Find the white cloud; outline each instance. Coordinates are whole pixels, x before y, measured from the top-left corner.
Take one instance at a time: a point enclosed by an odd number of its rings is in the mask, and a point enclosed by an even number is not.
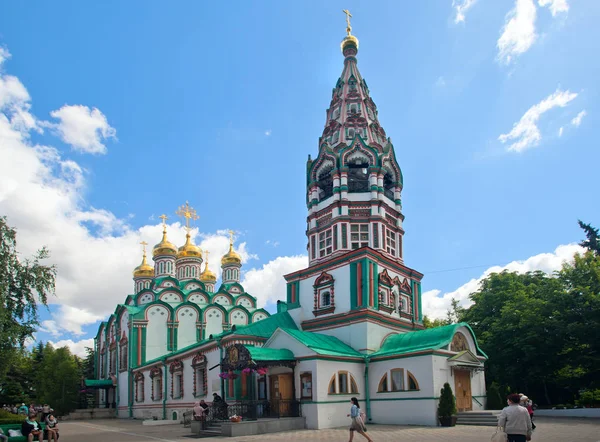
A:
[[[60,121],[58,124],[46,123],[46,125],[53,127],[60,135],[63,141],[71,145],[76,150],[82,152],[96,154],[102,154],[106,153],[106,147],[103,143],[106,139],[116,138],[116,130],[110,126],[105,115],[97,108],[90,109],[89,107],[81,105],[65,105],[49,114]]]
[[[572,125],[576,127],[579,127],[582,121],[583,117],[585,117],[587,114],[588,113],[584,110],[582,110],[582,111],[578,113],[576,117],[574,117],[571,121]]]
[[[263,306],[268,302],[275,302],[278,300],[285,300],[286,296],[286,284],[283,275],[308,267],[308,257],[304,255],[297,256],[289,256],[279,257],[263,265],[262,268],[249,270],[245,274],[242,283],[247,292],[256,297],[259,305]]]
[[[8,59],[12,56],[11,55],[7,48],[0,46],[0,66]]]
[[[533,256],[523,261],[515,261],[503,266],[495,266],[488,268],[478,279],[472,279],[452,292],[444,293],[436,289],[423,292],[422,299],[423,312],[431,318],[444,318],[453,298],[459,301],[459,304],[464,307],[469,307],[472,303],[468,296],[480,288],[480,282],[492,273],[498,273],[504,270],[521,273],[532,271],[540,270],[549,274],[560,269],[564,262],[572,259],[575,254],[584,252],[583,248],[577,244],[559,245],[553,253],[544,253]]]
[[[270,240],[266,240],[265,243],[267,245],[269,245],[275,248],[279,246],[280,244],[280,242],[278,241]]]
[[[558,136],[560,137],[562,136],[564,131],[564,127],[560,127],[558,132]]]
[[[497,43],[498,51],[498,60],[508,65],[517,56],[525,52],[532,46],[536,39],[535,24],[537,11],[533,0],[516,0],[514,8],[507,14],[505,24],[500,37]]]
[[[568,0],[538,0],[539,7],[549,7],[550,10],[553,17],[557,16],[560,12],[568,12],[569,8]]]
[[[86,347],[93,348],[94,346],[94,340],[90,338],[78,341],[74,341],[70,339],[64,340],[60,340],[56,342],[52,341],[48,341],[55,349],[64,347],[68,347],[70,349],[71,353],[80,357],[83,358],[87,356]]]
[[[272,130],[270,129],[269,129],[265,131],[265,135],[268,136],[270,136],[272,134]]]
[[[0,213],[7,216],[9,224],[18,228],[19,250],[23,257],[29,256],[45,244],[52,253],[48,263],[55,264],[58,270],[56,296],[49,299],[54,314],[41,327],[56,338],[68,333],[80,336],[83,327],[109,315],[133,290],[132,271],[141,261],[140,241],[144,240],[152,246],[160,241],[162,228],[160,224],[148,224],[134,230],[127,221],[102,208],[89,207],[85,202],[86,173],[77,162],[64,159],[55,147],[33,144],[29,133],[38,122],[28,111],[31,105],[29,94],[16,77],[5,76],[0,70],[0,187]],[[226,230],[203,234],[193,229],[192,235],[201,248],[209,250],[210,268],[220,276],[220,257],[228,251],[229,241]],[[185,242],[185,230],[178,221],[168,225],[169,240],[179,246]],[[246,243],[238,240],[235,247],[246,264],[257,257],[248,250]],[[27,113],[35,124],[27,129],[19,119],[11,118],[16,112]]]
[[[536,104],[526,111],[519,121],[514,124],[512,129],[509,133],[500,135],[498,139],[503,143],[512,142],[508,147],[508,151],[520,152],[526,149],[538,145],[542,137],[537,124],[541,116],[546,112],[556,107],[564,107],[577,97],[578,93],[574,93],[558,89],[539,103]]]
[[[456,14],[455,16],[454,23],[457,24],[461,22],[465,22],[465,15],[468,10],[478,1],[476,0],[452,0],[452,6],[455,10]]]

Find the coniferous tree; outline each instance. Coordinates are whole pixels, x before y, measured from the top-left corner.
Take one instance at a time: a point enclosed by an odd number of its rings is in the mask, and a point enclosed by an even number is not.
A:
[[[594,227],[589,224],[584,223],[580,220],[578,220],[579,227],[585,231],[586,239],[579,243],[583,247],[591,251],[597,255],[600,255],[600,244],[599,229]]]

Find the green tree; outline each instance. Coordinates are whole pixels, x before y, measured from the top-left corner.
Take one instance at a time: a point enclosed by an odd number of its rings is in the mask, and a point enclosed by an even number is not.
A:
[[[0,380],[0,402],[10,404],[23,403],[27,403],[35,397],[35,387],[33,367],[30,355],[26,349],[16,349],[11,355],[10,363],[7,368],[6,374]]]
[[[578,224],[584,231],[587,239],[580,242],[580,245],[590,251],[591,251],[597,255],[600,255],[600,244],[599,229],[593,227],[589,224],[584,223],[580,220],[578,220]]]
[[[486,408],[489,410],[499,410],[504,408],[504,402],[501,397],[499,385],[495,382],[492,382],[490,386],[488,387],[487,392],[487,399]]]
[[[56,270],[54,266],[46,266],[41,262],[50,256],[47,249],[43,248],[36,253],[32,260],[20,260],[17,250],[16,230],[8,226],[6,217],[0,217],[0,362],[0,380],[9,368],[8,363],[17,346],[23,346],[26,340],[31,337],[38,323],[37,307],[38,303],[46,305],[48,295],[53,294],[55,289]]]
[[[80,386],[81,372],[77,357],[71,354],[70,350],[66,347],[55,349],[48,343],[44,350],[44,359],[39,369],[36,369],[36,374],[39,379],[39,389],[37,393],[38,402],[51,404],[60,416],[76,408],[78,403]]]
[[[424,315],[423,320],[423,324],[425,328],[432,328],[447,325],[447,323],[445,319],[441,319],[437,318],[432,320],[426,315]]]

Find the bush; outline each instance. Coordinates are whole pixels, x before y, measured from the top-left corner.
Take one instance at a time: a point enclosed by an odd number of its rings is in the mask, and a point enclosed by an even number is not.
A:
[[[9,413],[10,417],[3,417],[5,416],[0,417],[0,425],[13,424],[20,424],[25,420],[25,416],[23,415],[15,415],[11,413]]]
[[[486,408],[489,410],[499,410],[503,408],[503,402],[500,393],[500,387],[496,382],[492,382],[490,386],[487,391],[487,399]]]
[[[579,401],[577,401],[580,405],[589,407],[600,404],[600,388],[595,390],[587,390],[581,393]]]
[[[453,415],[457,412],[454,396],[450,385],[446,382],[441,390],[440,398],[438,408],[438,417],[449,417]]]

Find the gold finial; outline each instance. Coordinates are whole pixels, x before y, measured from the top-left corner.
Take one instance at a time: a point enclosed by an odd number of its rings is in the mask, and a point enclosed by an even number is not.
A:
[[[343,11],[346,15],[347,29],[346,27],[347,35],[350,36],[351,34],[352,28],[351,26],[350,19],[352,16],[348,9],[344,9]]]
[[[148,242],[142,241],[139,243],[142,245],[143,249],[143,254],[145,258],[146,255],[146,246],[149,244],[147,243]]]
[[[194,209],[188,204],[187,200],[184,206],[183,204],[175,213],[180,216],[184,217],[186,220],[186,229],[188,233],[191,229],[190,224],[190,220],[195,220],[199,219],[199,217]]]
[[[206,258],[205,261],[206,267],[208,267],[208,259],[210,252],[206,249],[202,251]]]
[[[234,243],[233,236],[235,232],[233,230],[229,230],[228,232],[230,236],[230,249],[233,245],[233,241]]]
[[[163,232],[166,232],[166,220],[169,218],[164,214],[158,217],[162,220],[163,228]]]

